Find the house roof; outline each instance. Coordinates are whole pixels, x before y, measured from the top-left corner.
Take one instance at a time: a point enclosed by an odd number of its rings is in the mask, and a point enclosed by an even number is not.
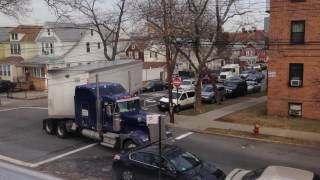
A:
[[[22,57],[18,56],[9,56],[11,57],[7,57],[0,60],[0,64],[13,64],[17,65],[22,63],[24,59]]]
[[[33,26],[23,25],[19,25],[19,26],[10,31],[11,32],[21,33],[25,34],[21,40],[19,41],[22,42],[34,42],[36,39],[39,33],[42,28],[42,26]],[[9,38],[8,39],[9,41]]]
[[[85,32],[88,31],[89,27],[89,26],[84,24],[80,25],[71,23],[61,23],[51,22],[47,22],[46,24],[45,22],[45,27],[48,28],[53,29],[54,33],[58,36],[61,41],[66,42],[77,42],[81,40]]]
[[[143,65],[143,69],[147,69],[160,68],[165,66],[167,64],[164,62],[144,62]]]
[[[9,32],[14,28],[10,28],[0,27],[0,43],[3,42],[7,41],[8,39],[9,41]]]
[[[234,43],[240,42],[245,43],[252,41],[256,42],[265,41],[266,35],[266,33],[264,31],[260,30],[255,30],[257,31],[245,32],[233,32],[229,33],[229,42]]]

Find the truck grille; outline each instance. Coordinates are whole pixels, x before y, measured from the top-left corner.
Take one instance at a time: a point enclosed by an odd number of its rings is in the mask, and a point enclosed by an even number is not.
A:
[[[226,79],[226,75],[220,75],[220,79]]]

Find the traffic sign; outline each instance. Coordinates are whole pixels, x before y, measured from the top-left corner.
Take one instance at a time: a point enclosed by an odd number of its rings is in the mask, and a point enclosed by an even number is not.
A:
[[[181,84],[181,77],[177,76],[178,77],[175,77],[173,81],[173,85],[177,88],[179,88]]]

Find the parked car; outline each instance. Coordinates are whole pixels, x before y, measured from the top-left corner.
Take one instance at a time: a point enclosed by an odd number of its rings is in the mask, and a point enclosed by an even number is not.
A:
[[[173,93],[173,100],[174,108],[175,112],[178,112],[185,108],[190,107],[192,107],[195,101],[195,92],[194,90],[190,90],[182,91],[184,90],[179,90],[178,93],[175,91],[171,92]],[[166,95],[166,97],[163,97],[159,100],[158,105],[159,110],[163,111],[164,110],[169,110],[169,99]]]
[[[235,169],[228,174],[225,180],[255,180],[259,179],[264,180],[314,180],[319,180],[319,175],[309,171],[294,168],[279,166],[268,166],[268,167],[261,169],[260,169],[253,171],[241,169]]]
[[[206,180],[223,180],[225,176],[224,172],[212,164],[201,160],[194,155],[176,146],[170,145],[163,145],[161,149],[162,153],[161,160],[159,157],[159,145],[151,145],[145,147],[136,149],[130,152],[115,155],[112,167],[113,167],[113,172],[115,172],[115,179],[124,180],[154,180],[158,179],[158,172],[161,165],[161,178],[167,180],[193,180],[197,179]]]
[[[9,90],[13,89],[16,85],[17,84],[10,81],[4,80],[0,80],[0,93],[9,91]]]
[[[223,85],[225,86],[226,91],[226,95],[227,97],[231,97],[242,96],[247,94],[247,86],[246,81],[245,81],[240,78],[241,79],[234,79],[225,81]]]
[[[150,92],[161,91],[167,89],[167,86],[165,82],[158,80],[152,80],[148,82],[143,86],[142,91],[143,92]]]
[[[195,88],[195,83],[196,83],[195,79],[184,79],[181,83],[181,87],[180,85],[179,89],[186,90],[191,90]]]
[[[246,70],[243,70],[240,75],[241,78],[245,79],[251,74],[257,73],[255,72],[257,71],[250,69]]]
[[[201,94],[202,100],[204,102],[214,103],[216,101],[214,89],[212,85],[206,85],[204,86],[203,86]],[[220,95],[220,101],[224,101],[225,99],[225,92],[226,94],[225,87],[223,85],[217,84],[216,87],[217,87],[217,91],[219,91]]]
[[[255,81],[246,81],[247,85],[247,92],[249,93],[253,93],[260,92],[261,90],[261,84]]]

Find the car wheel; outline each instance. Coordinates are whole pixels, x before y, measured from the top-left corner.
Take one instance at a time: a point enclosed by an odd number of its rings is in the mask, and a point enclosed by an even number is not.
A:
[[[135,178],[133,172],[129,170],[124,170],[123,172],[122,170],[122,175],[121,176],[122,180],[134,180]]]
[[[69,135],[68,134],[66,127],[66,122],[64,121],[60,121],[57,126],[57,136],[61,138],[65,138]]]
[[[53,121],[51,120],[45,120],[45,129],[46,133],[51,135],[55,133],[55,125]]]
[[[127,150],[137,147],[137,144],[135,143],[131,140],[126,140],[123,145],[123,149]]]
[[[176,113],[181,111],[181,109],[180,105],[178,105],[174,107],[174,110]]]

